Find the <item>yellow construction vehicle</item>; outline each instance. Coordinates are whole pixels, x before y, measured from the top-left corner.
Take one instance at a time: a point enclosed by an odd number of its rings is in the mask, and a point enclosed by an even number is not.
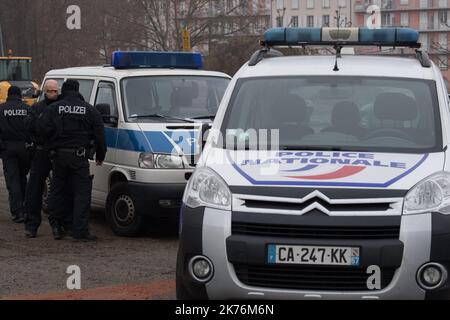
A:
[[[31,57],[14,57],[11,50],[10,50],[7,57],[0,57],[0,103],[4,103],[7,98],[7,94],[9,87],[14,86],[21,88],[24,102],[31,106],[31,105],[35,103],[39,93],[39,85],[32,80],[31,71],[31,65],[32,61]]]

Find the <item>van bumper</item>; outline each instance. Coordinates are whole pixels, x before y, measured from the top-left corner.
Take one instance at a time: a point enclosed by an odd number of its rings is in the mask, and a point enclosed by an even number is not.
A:
[[[392,244],[397,248],[392,256],[396,259],[391,259],[388,250],[393,245],[377,247],[376,242],[372,248],[359,241],[351,241],[348,245],[360,245],[367,247],[369,256],[361,257],[370,263],[386,255],[387,259],[381,258],[380,263],[384,265],[395,264],[395,272],[392,277],[382,290],[335,291],[325,290],[280,289],[272,286],[247,286],[237,273],[236,263],[254,265],[267,266],[264,257],[259,257],[258,251],[265,251],[265,247],[272,242],[289,244],[288,239],[265,239],[261,238],[243,239],[235,238],[232,233],[232,212],[206,208],[192,209],[184,208],[182,218],[182,235],[180,239],[180,248],[177,275],[177,285],[181,285],[195,298],[224,299],[281,299],[285,300],[316,299],[346,299],[355,300],[378,299],[382,300],[395,299],[421,300],[426,299],[450,299],[450,283],[448,279],[444,286],[435,291],[427,291],[421,288],[417,281],[418,270],[425,264],[432,262],[441,264],[449,268],[450,253],[448,246],[450,239],[450,217],[435,213],[416,215],[405,215],[401,217],[401,226],[399,239]],[[214,276],[208,283],[202,284],[196,283],[189,275],[186,264],[193,255],[201,255],[207,257],[212,263],[214,267]],[[235,242],[234,249],[230,245],[230,241]],[[298,239],[298,244],[302,245],[304,241]]]
[[[178,219],[181,207],[182,199],[186,183],[169,183],[165,184],[159,183],[155,184],[147,183],[129,182],[129,189],[130,193],[143,210],[144,215],[153,218],[159,218]]]

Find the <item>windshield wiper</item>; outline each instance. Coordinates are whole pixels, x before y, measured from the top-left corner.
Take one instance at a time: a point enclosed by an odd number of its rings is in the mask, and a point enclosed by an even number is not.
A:
[[[159,114],[151,114],[149,115],[133,115],[128,117],[129,119],[133,119],[152,118],[158,118],[163,119],[172,120],[190,123],[194,123],[196,122],[186,119],[179,118],[167,116]]]
[[[214,120],[216,116],[214,115],[204,115],[206,116],[190,117],[189,119],[197,120],[208,119]]]

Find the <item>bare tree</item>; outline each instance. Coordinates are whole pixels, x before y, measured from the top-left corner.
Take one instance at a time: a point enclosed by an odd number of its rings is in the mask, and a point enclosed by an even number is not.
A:
[[[32,57],[34,78],[40,80],[49,69],[109,63],[112,51],[117,50],[180,50],[182,46],[182,28],[186,27],[190,31],[192,47],[205,43],[209,48],[225,46],[231,36],[238,36],[238,41],[234,40],[236,47],[241,43],[258,43],[254,36],[252,40],[246,37],[248,28],[255,24],[252,13],[247,10],[247,5],[252,1],[192,0],[75,0],[14,0],[14,7],[11,7],[11,0],[0,0],[0,22],[2,26],[5,50],[13,49],[15,54]],[[82,25],[81,30],[68,30],[66,26],[67,14],[67,6],[77,4],[81,9]],[[212,52],[220,54],[220,50],[213,48]]]

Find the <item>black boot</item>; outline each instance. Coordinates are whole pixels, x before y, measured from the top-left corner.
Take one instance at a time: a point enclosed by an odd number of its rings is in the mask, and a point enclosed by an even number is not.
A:
[[[33,239],[36,238],[37,234],[37,232],[34,232],[27,230],[25,232],[25,237],[29,239]]]
[[[17,214],[12,216],[12,221],[15,223],[23,223],[25,222],[25,218],[24,214],[20,213]]]
[[[81,236],[73,236],[73,241],[78,242],[95,242],[99,239],[96,236],[89,233],[86,234]]]
[[[61,240],[63,238],[61,228],[60,226],[53,226],[52,229],[53,236],[54,240]]]

